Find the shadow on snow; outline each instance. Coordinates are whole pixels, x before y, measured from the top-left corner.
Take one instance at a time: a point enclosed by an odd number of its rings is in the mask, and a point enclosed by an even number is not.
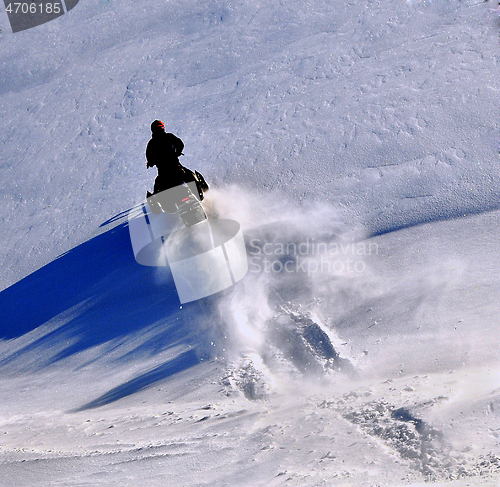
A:
[[[71,362],[76,370],[102,357],[123,363],[134,358],[153,355],[180,345],[182,350],[189,346],[192,350],[181,354],[176,358],[110,391],[81,408],[97,407],[143,389],[151,384],[199,363],[200,349],[206,341],[203,315],[210,305],[210,301],[190,303],[181,307],[170,272],[164,268],[160,283],[157,268],[141,266],[135,262],[129,239],[128,224],[123,222],[108,231],[93,238],[68,252],[0,293],[0,367],[9,366],[9,371],[24,370],[40,370],[68,357],[76,358]],[[80,358],[78,354],[105,344]],[[119,216],[108,221],[119,221]]]
[[[181,354],[172,360],[153,369],[112,389],[99,397],[73,410],[69,411],[70,413],[83,411],[100,407],[109,404],[125,397],[141,391],[175,374],[198,364],[199,360],[195,351],[190,350]]]

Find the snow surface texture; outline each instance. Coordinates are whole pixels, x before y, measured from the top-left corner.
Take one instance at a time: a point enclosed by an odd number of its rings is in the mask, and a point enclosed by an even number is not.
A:
[[[0,300],[0,485],[305,486],[500,485],[500,372],[497,298],[500,290],[498,127],[498,8],[496,2],[450,1],[263,2],[190,1],[149,2],[81,0],[76,8],[56,21],[13,35],[4,12],[0,16],[1,251]],[[154,174],[145,170],[144,151],[151,121],[157,117],[186,142],[184,164],[203,173],[212,187],[205,203],[208,215],[240,221],[246,238],[250,269],[246,279],[220,294],[180,307],[169,270],[143,267],[134,263],[125,216],[153,185]]]

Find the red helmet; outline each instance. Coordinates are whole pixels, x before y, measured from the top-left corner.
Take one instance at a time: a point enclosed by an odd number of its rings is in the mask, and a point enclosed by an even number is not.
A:
[[[165,129],[163,122],[160,121],[160,120],[156,120],[152,122],[151,127],[151,131],[154,132],[160,130],[164,131],[163,130]]]

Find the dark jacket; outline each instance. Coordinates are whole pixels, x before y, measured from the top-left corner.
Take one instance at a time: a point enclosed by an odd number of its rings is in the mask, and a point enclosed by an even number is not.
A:
[[[151,167],[156,166],[158,170],[158,175],[155,181],[154,194],[179,185],[184,182],[193,181],[192,172],[180,164],[179,157],[182,153],[184,145],[181,139],[170,133],[166,133],[162,130],[154,131],[151,139],[148,143],[146,151],[147,167]]]
[[[178,163],[178,158],[181,154],[184,147],[182,140],[170,133],[166,133],[162,130],[153,131],[152,137],[148,143],[146,151],[147,165],[149,167],[156,166],[158,169],[160,176],[164,169],[169,167]]]

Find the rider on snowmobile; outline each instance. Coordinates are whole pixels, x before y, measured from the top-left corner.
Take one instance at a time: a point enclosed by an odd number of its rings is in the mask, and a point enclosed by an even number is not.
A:
[[[156,166],[158,171],[158,175],[155,180],[153,195],[158,193],[183,184],[195,181],[195,177],[194,173],[179,162],[179,156],[183,155],[182,152],[184,145],[181,139],[170,133],[166,133],[163,122],[156,120],[151,123],[152,137],[148,143],[146,151],[147,168]]]

